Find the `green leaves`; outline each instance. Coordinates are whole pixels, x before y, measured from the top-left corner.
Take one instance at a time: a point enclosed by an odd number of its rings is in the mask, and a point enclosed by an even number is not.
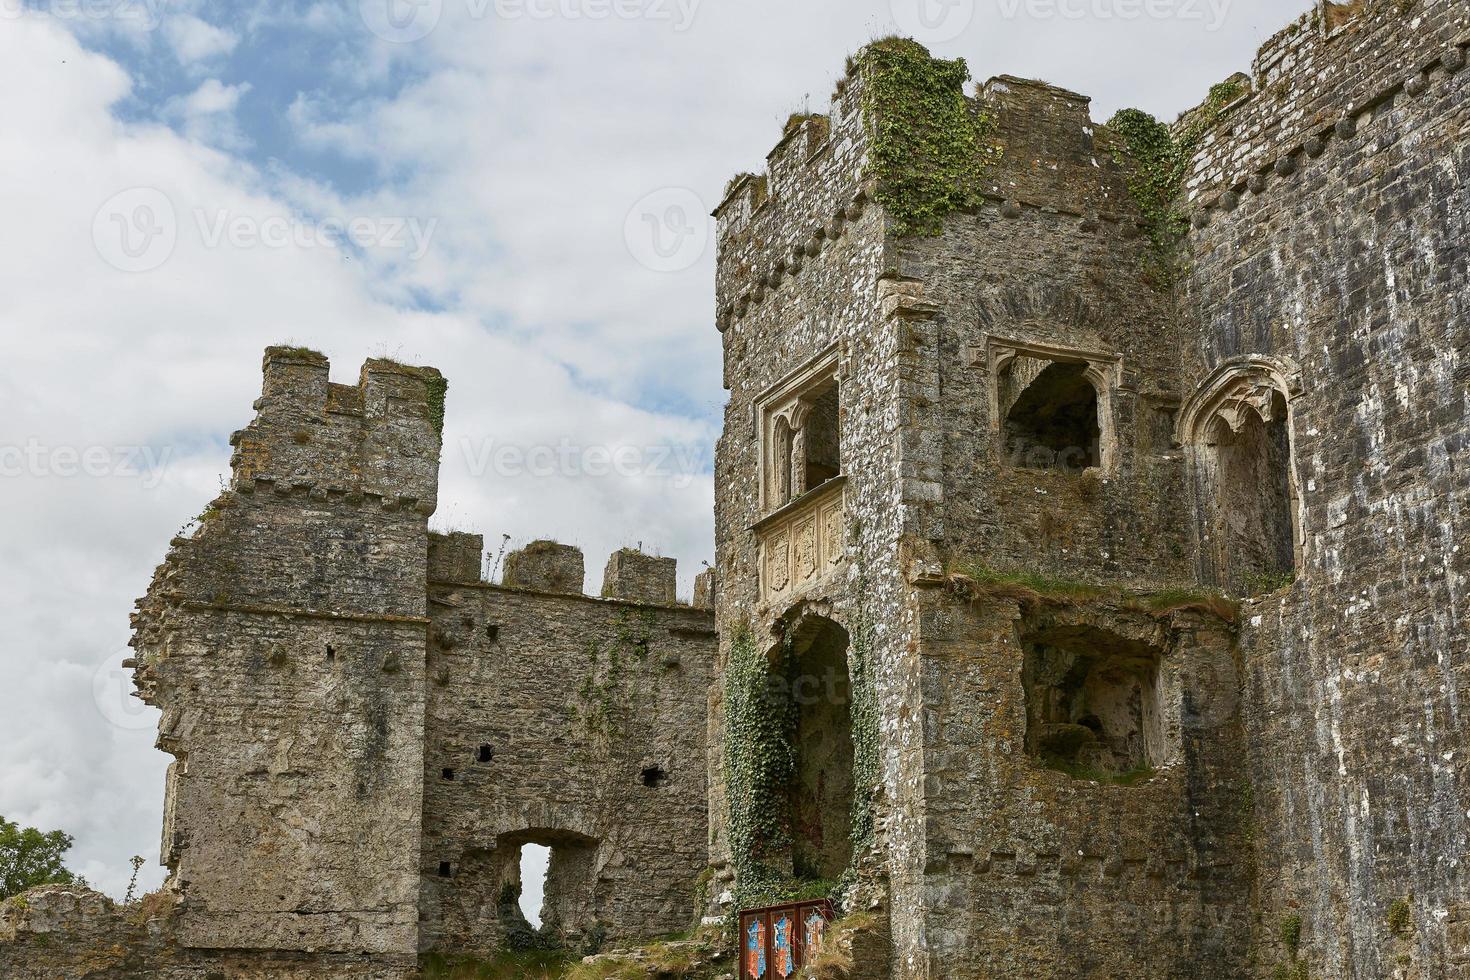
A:
[[[73,838],[59,830],[44,834],[33,828],[20,828],[17,824],[0,817],[0,900],[9,898],[41,885],[83,883],[75,875],[63,866],[63,856],[73,845]]]
[[[970,75],[964,60],[946,61],[933,58],[923,46],[911,40],[894,38],[875,42],[864,53],[866,84],[863,109],[870,145],[870,169],[878,184],[877,200],[895,222],[894,231],[899,237],[940,234],[945,216],[955,211],[973,208],[980,205],[983,170],[999,155],[999,149],[986,144],[991,122],[966,99],[963,88]]]
[[[1129,171],[1128,186],[1144,217],[1151,248],[1145,267],[1146,276],[1161,289],[1171,288],[1180,273],[1176,247],[1188,231],[1190,222],[1181,202],[1184,186],[1204,137],[1219,120],[1227,106],[1246,91],[1242,83],[1232,80],[1214,86],[1206,103],[1178,128],[1172,128],[1139,109],[1125,109],[1116,114],[1107,126],[1121,139],[1122,151],[1114,155]]]

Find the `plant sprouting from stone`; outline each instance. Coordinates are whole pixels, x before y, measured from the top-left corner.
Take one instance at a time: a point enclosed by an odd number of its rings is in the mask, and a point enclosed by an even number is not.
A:
[[[131,873],[124,899],[124,904],[132,904],[136,898],[138,875],[145,862],[145,858],[139,855],[135,855],[130,859]]]

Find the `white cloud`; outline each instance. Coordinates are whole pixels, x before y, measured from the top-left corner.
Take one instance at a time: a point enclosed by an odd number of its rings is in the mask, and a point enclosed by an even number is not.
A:
[[[163,21],[163,28],[166,38],[179,61],[187,65],[228,54],[236,48],[240,40],[238,35],[209,23],[191,14],[176,14]]]

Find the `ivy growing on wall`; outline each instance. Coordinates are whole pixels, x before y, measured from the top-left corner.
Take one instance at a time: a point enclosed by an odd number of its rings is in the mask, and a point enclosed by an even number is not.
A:
[[[852,820],[852,850],[855,860],[874,844],[875,814],[874,789],[882,778],[879,745],[880,722],[878,704],[875,665],[873,661],[872,625],[866,607],[869,585],[865,571],[859,561],[859,574],[855,593],[857,600],[850,636],[849,662],[851,689],[851,719],[854,754],[854,794]]]
[[[784,673],[785,663],[773,664],[758,647],[750,626],[741,624],[735,631],[725,672],[725,777],[728,797],[730,845],[737,877],[739,905],[753,907],[779,903],[790,884],[789,876],[769,865],[770,858],[790,846],[788,789],[795,773],[795,707],[771,679],[776,669]],[[779,658],[789,661],[789,650],[783,646]]]
[[[851,867],[839,882],[797,879],[787,870],[792,839],[790,796],[797,769],[796,732],[799,712],[791,696],[790,673],[796,666],[789,640],[779,647],[774,660],[759,649],[748,625],[735,632],[725,673],[725,776],[728,799],[730,844],[737,877],[737,903],[740,908],[754,908],[816,898],[839,897],[856,879]],[[854,789],[850,833],[854,859],[872,847],[875,827],[875,799],[872,790],[880,781],[879,722],[870,625],[861,605],[855,613],[848,648],[854,764]]]
[[[998,157],[1000,150],[989,141],[993,121],[964,95],[964,85],[970,76],[964,59],[948,61],[933,58],[924,46],[909,39],[893,38],[875,42],[866,49],[863,60],[866,76],[863,111],[870,147],[870,175],[877,180],[877,201],[893,219],[897,236],[939,235],[946,215],[980,205],[984,169]]]
[[[448,385],[448,380],[440,376],[435,375],[427,378],[426,382],[427,392],[427,401],[430,420],[436,433],[442,437],[446,415],[446,405]]]
[[[1121,143],[1114,156],[1129,170],[1128,187],[1142,213],[1150,246],[1145,262],[1145,275],[1159,289],[1171,289],[1180,274],[1177,246],[1189,229],[1189,219],[1182,202],[1184,185],[1202,141],[1223,115],[1225,108],[1245,91],[1243,83],[1231,80],[1213,87],[1206,102],[1180,126],[1172,128],[1139,109],[1125,109],[1116,114],[1108,124]]]
[[[628,752],[632,724],[642,706],[654,700],[656,682],[646,668],[649,656],[649,647],[656,618],[652,610],[622,609],[613,623],[615,637],[610,643],[594,637],[585,641],[584,649],[589,670],[577,689],[577,700],[567,708],[573,716],[580,718],[585,736],[584,743],[608,751],[617,746]]]

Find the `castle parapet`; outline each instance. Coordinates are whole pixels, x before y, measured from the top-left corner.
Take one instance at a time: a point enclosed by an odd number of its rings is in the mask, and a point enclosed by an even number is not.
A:
[[[534,542],[506,556],[502,584],[507,587],[559,594],[583,595],[585,576],[584,556],[580,548],[547,540]]]
[[[459,532],[445,534],[431,533],[429,537],[428,564],[428,580],[432,583],[474,584],[482,580],[482,566],[484,551],[484,539],[482,535]]]
[[[647,555],[636,549],[624,548],[611,555],[605,570],[602,593],[603,597],[618,599],[652,605],[674,605],[676,601],[677,564],[675,559]]]
[[[1464,70],[1470,35],[1470,8],[1460,0],[1421,0],[1408,15],[1401,0],[1360,0],[1351,4],[1319,0],[1316,8],[1264,43],[1254,61],[1251,78],[1241,78],[1234,99],[1219,107],[1219,118],[1201,141],[1186,188],[1201,222],[1212,208],[1234,209],[1244,193],[1264,194],[1274,181],[1290,181],[1302,168],[1303,160],[1321,157],[1348,145],[1362,125],[1399,100],[1427,97],[1435,80]],[[1412,16],[1413,29],[1404,29]]]
[[[439,371],[375,358],[364,363],[357,387],[335,385],[329,382],[329,362],[324,355],[300,348],[272,347],[265,352],[263,387],[255,421],[232,437],[233,489],[248,495],[263,487],[283,494],[297,491],[381,499],[392,507],[405,506],[428,515],[435,509],[446,383]]]

